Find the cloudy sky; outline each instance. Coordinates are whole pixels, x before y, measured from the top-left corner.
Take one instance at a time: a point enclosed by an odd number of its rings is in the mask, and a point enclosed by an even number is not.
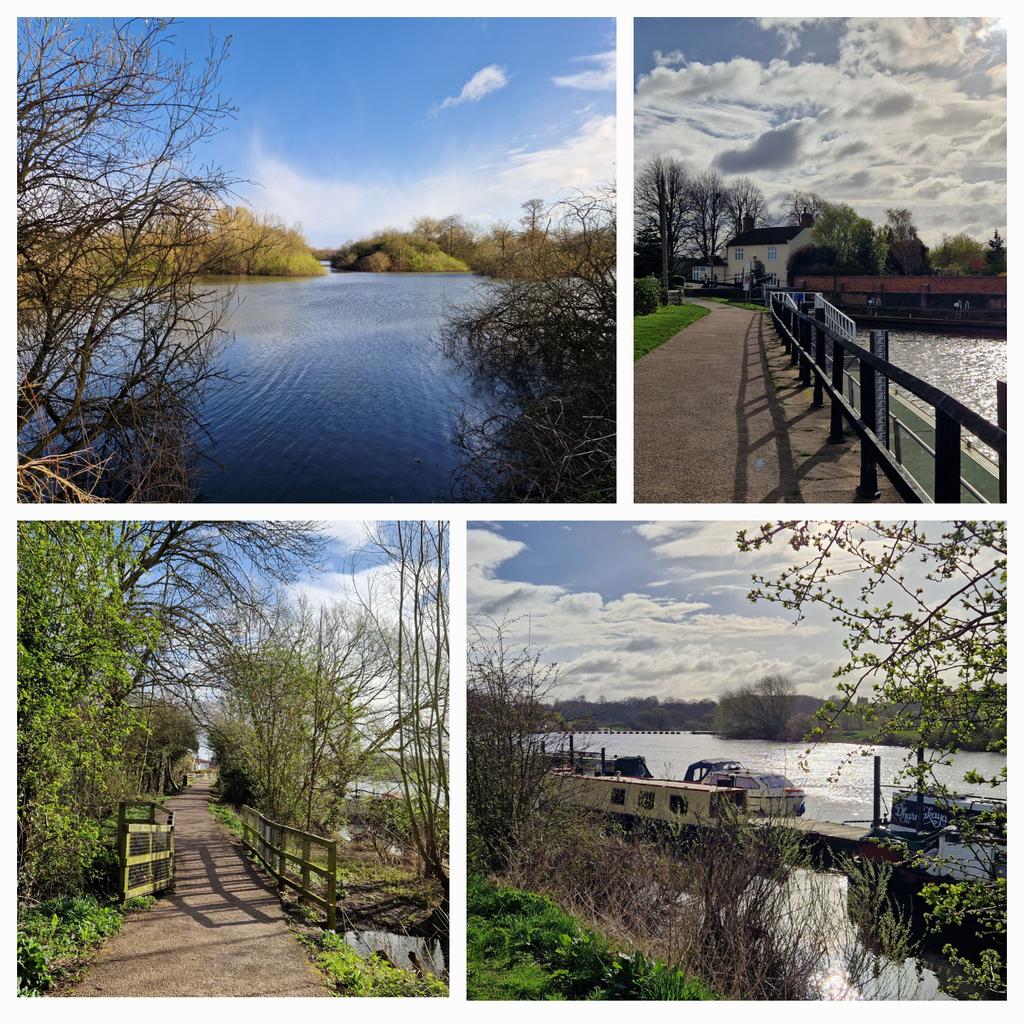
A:
[[[833,672],[842,660],[842,635],[826,616],[815,609],[798,625],[775,605],[747,601],[752,572],[768,573],[791,564],[792,550],[778,542],[758,552],[739,553],[735,534],[744,528],[756,530],[760,523],[710,522],[471,523],[468,556],[468,602],[471,624],[508,619],[515,639],[542,651],[545,660],[560,664],[559,696],[718,698],[723,692],[777,671],[789,677],[801,693],[824,697],[834,692]],[[919,565],[906,566],[908,580],[920,573],[922,587],[929,586]],[[854,595],[860,578],[853,575],[845,584]]]
[[[929,245],[961,230],[986,241],[995,229],[1006,235],[1006,31],[1000,19],[775,19],[639,19],[635,28],[635,144],[638,163],[654,153],[674,154],[693,169],[713,165],[727,175],[748,175],[762,187],[774,209],[790,190],[812,190],[835,202],[845,202],[878,223],[889,206],[909,206],[914,212],[922,239]]]
[[[497,219],[519,219],[521,202],[536,196],[552,201],[570,190],[610,182],[614,176],[615,40],[613,19],[185,19],[174,28],[173,55],[203,56],[211,31],[218,40],[231,36],[230,55],[223,68],[222,93],[238,107],[238,117],[201,154],[249,181],[237,189],[253,206],[301,223],[313,245],[335,245],[385,227],[406,227],[416,216],[458,213],[482,225]]]

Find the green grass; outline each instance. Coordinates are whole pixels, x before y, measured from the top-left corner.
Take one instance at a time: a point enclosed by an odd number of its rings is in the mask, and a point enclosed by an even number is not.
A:
[[[243,835],[243,825],[236,808],[228,804],[211,801],[208,805],[210,812],[214,818],[222,824],[230,831],[239,836]]]
[[[647,315],[634,317],[634,362],[672,337],[681,330],[707,315],[710,311],[705,307],[689,304],[678,306],[660,306],[656,312]]]
[[[477,876],[469,880],[467,915],[467,995],[474,1000],[708,1000],[717,998],[708,988],[663,963],[645,958],[643,954],[619,952],[602,936],[580,924],[546,896],[499,886]]]
[[[52,899],[19,912],[17,934],[18,956],[18,996],[39,996],[59,984],[75,978],[104,939],[118,932],[127,913],[152,907],[155,897],[140,897],[130,900],[123,905],[102,901],[93,895]]]
[[[431,976],[421,977],[414,972],[396,968],[377,955],[362,956],[346,943],[342,937],[333,932],[322,931],[316,937],[302,936],[301,940],[309,951],[313,961],[332,981],[338,995],[354,997],[446,997],[449,989],[444,982]]]
[[[762,312],[766,312],[766,308],[762,304],[744,302],[727,299],[719,297],[706,297],[705,301],[714,302],[723,305],[755,311]]]

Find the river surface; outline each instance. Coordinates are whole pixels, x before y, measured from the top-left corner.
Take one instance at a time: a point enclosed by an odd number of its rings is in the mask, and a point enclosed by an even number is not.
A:
[[[934,332],[889,330],[890,359],[897,365],[949,394],[994,423],[997,418],[996,380],[1007,380],[1007,343],[1005,338],[961,336]]]
[[[734,759],[748,766],[782,773],[807,792],[807,818],[826,821],[870,821],[872,810],[873,753],[882,756],[882,787],[890,787],[911,751],[905,748],[888,746],[863,748],[843,743],[820,743],[807,753],[807,771],[799,764],[807,744],[761,740],[724,740],[707,734],[619,734],[576,735],[575,749],[598,749],[603,746],[609,755],[640,754],[646,757],[648,767],[655,776],[682,779],[689,764],[700,759]],[[1006,756],[984,752],[965,752],[956,756],[952,767],[938,766],[935,777],[953,790],[1006,798],[1005,783],[993,789],[965,786],[962,774],[971,769],[993,776],[1006,764]],[[883,800],[887,807],[892,789],[883,788]]]
[[[318,278],[257,278],[212,280],[213,289],[237,292],[225,326],[232,336],[220,358],[220,366],[235,380],[210,393],[202,411],[209,434],[197,489],[199,501],[340,502],[455,500],[452,477],[461,459],[453,438],[459,413],[481,399],[470,382],[437,348],[437,335],[446,306],[467,300],[482,283],[475,275],[330,273]]]
[[[710,735],[626,733],[575,735],[576,750],[605,748],[608,755],[642,754],[654,776],[682,779],[688,765],[699,759],[733,759],[751,767],[760,767],[784,774],[807,791],[807,817],[818,820],[868,822],[872,812],[872,754],[882,755],[882,786],[892,784],[911,751],[905,748],[884,746],[864,748],[838,743],[821,743],[806,754],[807,768],[800,767],[807,744],[753,740],[722,740]],[[867,999],[933,1000],[950,998],[941,991],[942,981],[953,973],[948,961],[930,947],[896,963],[873,957],[864,946],[846,911],[848,878],[839,872],[795,871],[788,883],[794,926],[825,911],[835,920],[826,963],[816,981],[822,998],[832,1000]],[[965,786],[962,773],[971,769],[994,776],[1006,763],[1006,756],[983,752],[966,752],[956,757],[953,764],[935,769],[938,780],[956,790],[1006,798],[1005,784],[992,789]],[[892,789],[883,789],[883,802],[887,808]],[[550,749],[562,739],[553,735],[548,741]],[[861,964],[854,977],[850,972],[853,963]]]

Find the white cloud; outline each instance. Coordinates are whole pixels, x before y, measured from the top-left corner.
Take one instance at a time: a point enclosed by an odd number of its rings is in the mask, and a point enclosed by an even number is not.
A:
[[[439,109],[444,110],[469,102],[478,102],[487,95],[503,88],[509,83],[505,68],[498,65],[492,64],[478,70],[463,86],[458,96],[448,96],[441,103]]]
[[[575,62],[596,64],[596,67],[564,76],[554,76],[551,81],[557,86],[591,91],[612,90],[616,87],[616,52],[612,50],[606,52],[573,58]]]
[[[586,117],[572,129],[546,144],[514,147],[478,158],[474,164],[467,153],[451,165],[422,169],[419,176],[402,181],[383,177],[352,179],[302,171],[255,139],[251,148],[251,177],[260,184],[247,196],[258,211],[272,212],[286,220],[302,224],[312,244],[331,245],[390,226],[405,227],[420,215],[443,216],[456,211],[481,224],[520,216],[520,203],[534,195],[554,200],[576,189],[591,189],[614,178],[615,144],[615,117]]]
[[[694,168],[722,163],[725,170],[752,177],[777,205],[791,189],[813,190],[836,202],[847,202],[874,221],[884,219],[886,207],[907,205],[913,209],[921,236],[929,246],[962,229],[987,236],[1006,225],[1006,67],[1004,27],[990,19],[849,19],[839,23],[835,61],[785,59],[800,43],[813,19],[760,19],[760,28],[778,34],[780,56],[766,61],[742,56],[715,62],[669,60],[660,51],[654,54],[655,67],[637,81],[635,101],[635,149],[638,162],[656,153],[675,156]],[[792,143],[793,160],[786,160],[784,126],[801,125]],[[920,188],[923,176],[942,184]]]

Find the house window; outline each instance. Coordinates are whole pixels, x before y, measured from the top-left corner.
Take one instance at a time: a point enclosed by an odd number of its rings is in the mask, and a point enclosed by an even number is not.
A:
[[[767,261],[776,261],[778,258],[778,249],[774,246],[770,246],[767,250]]]
[[[655,805],[655,793],[652,791],[647,791],[639,793],[638,804],[641,810],[653,810]]]
[[[734,259],[737,261],[743,261],[744,257],[744,248],[736,248],[734,251]]]
[[[676,814],[686,814],[688,810],[688,801],[686,797],[678,795],[670,795],[670,810]]]
[[[612,788],[610,795],[611,803],[615,805],[624,805],[625,803],[626,790],[623,788]]]

